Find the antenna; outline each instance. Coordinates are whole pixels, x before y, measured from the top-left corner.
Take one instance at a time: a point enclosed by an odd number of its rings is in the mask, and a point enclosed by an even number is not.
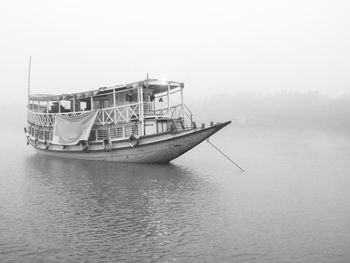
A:
[[[28,105],[29,107],[30,93],[30,84],[31,70],[31,55],[29,61],[29,65],[28,80]]]

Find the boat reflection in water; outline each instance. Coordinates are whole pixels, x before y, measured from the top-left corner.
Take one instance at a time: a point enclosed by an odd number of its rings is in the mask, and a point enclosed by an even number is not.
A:
[[[35,235],[40,237],[38,241],[45,240],[46,244],[40,243],[47,249],[55,249],[55,255],[64,257],[69,253],[74,254],[73,261],[88,257],[85,254],[93,245],[96,257],[101,258],[105,255],[115,260],[139,260],[146,255],[150,258],[164,255],[164,251],[184,241],[189,231],[192,237],[201,236],[202,231],[198,222],[205,213],[208,196],[213,189],[208,182],[193,171],[183,167],[171,164],[158,165],[130,164],[118,164],[107,162],[92,162],[81,160],[70,160],[39,155],[33,155],[26,158],[25,180],[32,182],[26,182],[27,189],[22,193],[29,204],[41,204],[38,206],[26,207],[23,220],[32,223],[35,227]],[[41,229],[42,224],[47,227]],[[89,255],[90,260],[95,258]]]

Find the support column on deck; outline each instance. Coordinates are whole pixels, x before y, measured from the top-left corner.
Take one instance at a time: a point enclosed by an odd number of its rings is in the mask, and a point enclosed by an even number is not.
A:
[[[140,105],[139,103],[140,111],[141,127],[141,134],[139,135],[143,136],[144,134],[144,110],[143,93],[143,82],[139,88],[140,94]]]
[[[171,118],[170,107],[170,83],[168,83],[167,99],[168,107],[168,118]]]
[[[116,105],[116,99],[115,94],[116,96],[115,89],[113,89],[113,106],[115,109]]]
[[[113,112],[113,119],[115,125],[116,123],[116,108],[115,110],[116,106],[116,97],[115,88],[113,88],[113,109],[114,107]]]
[[[181,116],[184,121],[184,114],[185,116],[184,111],[184,100],[183,93],[184,85],[182,84],[180,85],[181,93]]]

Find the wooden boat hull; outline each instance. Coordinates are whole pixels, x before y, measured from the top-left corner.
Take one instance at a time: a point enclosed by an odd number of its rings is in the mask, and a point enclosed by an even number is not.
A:
[[[31,143],[34,147],[37,153],[52,156],[74,159],[94,160],[101,161],[107,161],[129,163],[167,163],[183,154],[197,145],[230,123],[231,121],[228,122],[216,124],[210,127],[201,129],[195,129],[174,133],[159,134],[159,135],[141,137],[138,145],[134,147],[130,146],[128,141],[118,142],[113,142],[112,149],[106,151],[101,145],[89,147],[87,151],[84,151],[80,149],[72,150],[61,149],[57,146],[56,148],[46,150],[37,146],[32,142]]]

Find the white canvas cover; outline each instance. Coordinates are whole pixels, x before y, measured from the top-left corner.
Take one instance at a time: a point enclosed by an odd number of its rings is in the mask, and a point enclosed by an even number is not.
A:
[[[73,117],[68,117],[60,115],[56,115],[55,123],[53,133],[53,138],[52,143],[62,145],[74,145],[78,144],[80,140],[88,140],[91,130],[96,118],[99,111],[92,111]]]

